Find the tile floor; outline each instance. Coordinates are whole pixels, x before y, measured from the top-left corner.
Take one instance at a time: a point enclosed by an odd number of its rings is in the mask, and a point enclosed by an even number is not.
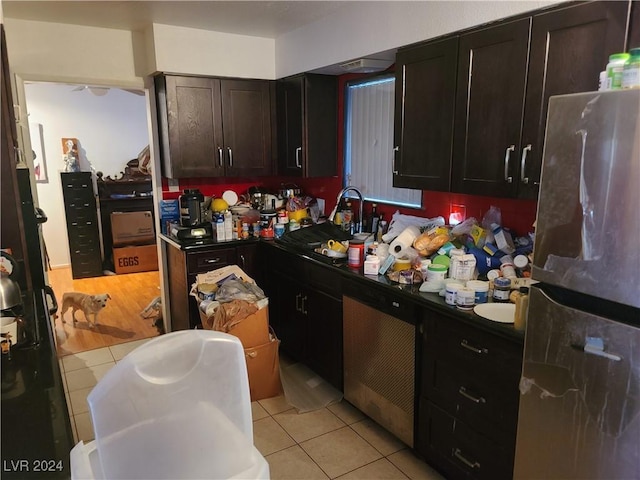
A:
[[[441,476],[413,454],[404,444],[344,400],[322,409],[300,414],[288,404],[283,396],[256,401],[251,404],[254,424],[254,443],[269,463],[272,480],[333,479],[384,479],[441,480]],[[149,339],[120,344],[64,357],[60,360],[75,441],[90,441],[94,436],[86,396],[105,373],[128,353]]]

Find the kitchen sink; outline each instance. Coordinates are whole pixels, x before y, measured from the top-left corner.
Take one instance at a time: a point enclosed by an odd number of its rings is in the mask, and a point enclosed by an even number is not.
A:
[[[337,226],[328,222],[315,225],[286,233],[281,237],[275,240],[278,243],[286,245],[302,254],[327,264],[338,265],[346,263],[347,258],[332,258],[315,251],[323,244],[332,239],[340,241],[349,240],[353,237]]]

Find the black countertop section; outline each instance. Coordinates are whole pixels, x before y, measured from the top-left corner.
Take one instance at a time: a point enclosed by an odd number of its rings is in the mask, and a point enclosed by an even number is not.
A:
[[[208,240],[201,244],[183,243],[173,237],[160,234],[161,239],[181,250],[193,250],[210,248],[211,246],[236,245],[248,242],[259,242],[270,248],[275,248],[300,255],[308,261],[331,268],[341,273],[344,278],[359,282],[366,288],[367,285],[375,285],[390,289],[395,293],[427,309],[444,316],[455,318],[477,328],[508,338],[520,343],[524,343],[524,333],[514,329],[512,324],[507,324],[491,321],[479,316],[472,311],[463,311],[447,304],[442,297],[435,293],[425,293],[419,291],[420,285],[401,285],[392,281],[387,277],[382,275],[372,276],[363,274],[363,267],[357,268],[349,267],[344,260],[335,260],[317,253],[311,248],[280,240],[264,240],[260,239],[236,240],[228,242],[216,242],[212,240]]]
[[[352,279],[362,284],[365,289],[367,285],[383,286],[394,291],[393,292],[430,310],[449,317],[453,317],[475,327],[516,341],[520,343],[524,343],[524,333],[514,329],[513,325],[490,321],[476,314],[472,311],[464,311],[447,304],[444,299],[435,293],[427,293],[419,291],[420,284],[410,285],[402,285],[392,281],[385,275],[364,275],[363,267],[357,268],[350,267],[343,261],[338,262],[303,247],[297,247],[277,242],[271,242],[272,247],[299,254],[309,261],[327,266],[341,272],[344,278]]]
[[[233,240],[221,242],[216,241],[212,238],[207,238],[198,240],[182,241],[173,236],[160,233],[158,236],[166,243],[174,247],[184,251],[195,251],[197,250],[220,246],[227,246],[234,247],[240,245],[259,242],[260,240],[254,237],[246,239]]]
[[[22,346],[12,347],[10,355],[2,355],[1,374],[2,380],[1,401],[2,479],[61,479],[70,478],[69,453],[74,443],[61,374],[55,348],[52,325],[46,306],[46,300],[43,291],[38,291],[25,296],[24,317],[26,322],[34,322],[39,333],[39,342],[29,342]]]

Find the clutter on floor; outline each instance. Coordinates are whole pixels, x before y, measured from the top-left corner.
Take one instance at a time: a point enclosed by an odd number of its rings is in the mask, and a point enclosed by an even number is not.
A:
[[[251,400],[254,401],[279,395],[282,391],[278,351],[280,342],[268,321],[268,299],[252,278],[250,277],[237,265],[230,265],[207,273],[198,275],[190,293],[198,302],[201,321],[203,328],[228,333],[239,338],[244,348],[247,367]]]

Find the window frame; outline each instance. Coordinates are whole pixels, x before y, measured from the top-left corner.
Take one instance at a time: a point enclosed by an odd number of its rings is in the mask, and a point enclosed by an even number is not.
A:
[[[389,81],[394,83],[394,90],[396,81],[395,73],[382,72],[368,76],[350,80],[345,83],[344,91],[343,148],[342,184],[343,188],[349,185],[352,170],[351,159],[351,143],[350,139],[351,121],[351,106],[350,93],[352,88],[370,84],[379,83]],[[417,196],[416,203],[386,198],[378,192],[370,193],[362,191],[363,196],[366,201],[381,204],[392,205],[405,208],[422,209],[423,197],[422,190],[395,187],[391,186],[392,189],[411,190],[418,192]],[[391,123],[391,146],[394,142],[394,122],[392,118]],[[395,92],[393,96],[395,100]],[[390,157],[391,162],[393,157]]]

